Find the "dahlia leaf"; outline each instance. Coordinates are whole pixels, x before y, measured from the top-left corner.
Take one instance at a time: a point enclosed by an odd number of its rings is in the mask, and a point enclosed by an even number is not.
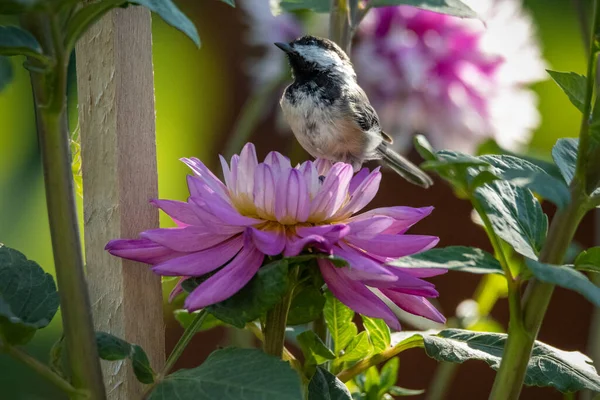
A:
[[[494,231],[497,235],[513,247],[516,252],[532,259],[536,259],[542,245],[545,240],[548,224],[547,216],[543,212],[540,204],[530,191],[501,181],[497,181],[490,184],[477,188],[475,194],[490,221]]]
[[[600,391],[600,379],[593,365],[593,361],[582,353],[574,351],[570,352],[560,350],[536,340],[528,364],[525,379],[525,384],[531,386],[551,386],[563,392],[572,392],[584,389]],[[478,360],[485,361],[493,370],[498,370],[507,338],[506,334],[482,332],[477,332],[455,329],[448,329],[432,335],[422,334],[425,350],[428,356],[440,361],[462,363],[468,360]]]
[[[585,108],[586,86],[587,80],[585,76],[572,72],[563,72],[547,70],[548,73],[568,97],[571,102],[577,109],[583,113]]]
[[[593,247],[582,252],[577,256],[574,263],[575,265],[575,269],[580,270],[600,273],[600,247]]]
[[[318,287],[312,286],[304,286],[295,290],[288,314],[287,325],[299,325],[311,322],[318,318],[322,313],[325,303],[325,298]]]
[[[388,263],[391,265],[404,268],[435,268],[466,272],[477,274],[503,274],[503,270],[499,262],[489,253],[477,248],[461,246],[447,246],[449,247],[432,249],[427,251],[410,256],[406,256]]]
[[[303,353],[305,357],[305,361],[307,365],[319,365],[336,358],[335,354],[331,351],[313,331],[305,331],[297,336],[296,338],[301,347]]]
[[[43,55],[41,46],[35,37],[29,32],[16,26],[0,26],[0,55],[10,56],[23,55],[35,58],[47,63],[48,61],[47,57]]]
[[[251,322],[263,315],[280,301],[287,291],[289,283],[288,272],[288,263],[286,259],[282,259],[273,262],[261,267],[256,274],[244,288],[231,297],[219,303],[206,307],[207,311],[214,316],[224,322],[242,329],[246,323]]]
[[[299,376],[288,363],[265,353],[257,349],[239,349],[230,347],[212,352],[204,363],[198,367],[191,369],[182,369],[166,377],[155,388],[149,396],[149,400],[212,400],[225,398],[243,400],[267,400],[271,399],[290,400],[303,400],[302,386]]]
[[[146,353],[139,345],[131,344],[124,340],[105,332],[96,332],[96,340],[99,356],[102,360],[113,361],[122,360],[128,358],[131,360],[135,376],[141,383],[150,384],[154,382],[155,375],[153,371]]]
[[[577,162],[578,146],[579,140],[575,138],[560,138],[552,149],[552,156],[562,175],[566,183],[570,184],[574,176]]]
[[[288,12],[296,11],[301,10],[310,10],[314,12],[321,13],[329,13],[331,5],[329,1],[317,0],[281,0],[280,5],[281,9]]]
[[[38,264],[26,258],[23,254],[13,249],[0,245],[0,336],[10,344],[22,345],[31,340],[37,330],[43,328],[48,325],[58,310],[59,298],[55,282],[52,276],[44,271]]]
[[[12,65],[8,57],[0,56],[0,93],[13,79],[13,70]]]
[[[464,3],[458,0],[373,0],[368,6],[375,7],[395,6],[402,5],[410,5],[421,9],[464,18],[476,18],[477,14]]]
[[[356,337],[358,331],[356,326],[352,321],[355,313],[338,300],[328,291],[326,294],[326,303],[323,311],[326,323],[331,334],[334,345],[334,353],[339,356],[341,352],[346,348],[352,339]]]
[[[591,302],[597,307],[600,307],[600,288],[590,281],[586,275],[574,269],[568,265],[560,266],[541,263],[530,259],[526,259],[527,266],[534,276],[541,281],[550,283],[579,293]]]
[[[308,400],[351,400],[352,397],[347,387],[334,375],[325,369],[320,367],[318,367],[308,386]]]
[[[388,393],[394,396],[416,396],[424,393],[426,391],[422,389],[409,389],[396,386],[392,386],[388,391]]]
[[[380,372],[380,381],[379,379],[380,393],[379,398],[383,397],[383,394],[389,391],[389,389],[393,387],[396,382],[398,377],[399,363],[399,357],[394,357],[385,363]]]
[[[26,12],[34,9],[39,8],[39,4],[44,2],[37,0],[2,0],[0,3],[0,14],[18,14]]]
[[[363,323],[364,328],[367,332],[375,353],[379,353],[389,348],[391,343],[390,330],[386,323],[381,319],[377,319],[364,316],[361,316]]]
[[[373,347],[370,343],[368,333],[364,331],[355,336],[354,336],[348,344],[344,351],[344,354],[338,359],[339,361],[348,362],[358,361],[371,355],[373,351]]]

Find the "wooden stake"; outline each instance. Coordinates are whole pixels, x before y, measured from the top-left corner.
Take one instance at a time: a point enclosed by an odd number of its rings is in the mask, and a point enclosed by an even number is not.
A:
[[[164,328],[160,279],[143,264],[123,260],[108,254],[103,248],[111,238],[136,238],[140,231],[158,227],[158,211],[148,203],[149,199],[157,197],[157,178],[154,100],[150,12],[142,7],[130,7],[111,11],[99,21],[81,38],[76,47],[79,114],[81,130],[83,184],[84,188],[84,229],[87,275],[96,329],[108,332],[142,346],[147,353],[156,372],[164,365]],[[103,364],[104,378],[109,398],[122,400],[139,398],[143,388],[136,380],[129,362],[112,362]]]

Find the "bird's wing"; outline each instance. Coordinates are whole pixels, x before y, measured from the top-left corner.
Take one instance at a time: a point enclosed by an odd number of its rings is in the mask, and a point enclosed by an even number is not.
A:
[[[350,95],[348,97],[348,103],[355,122],[363,132],[373,132],[375,131],[380,133],[385,141],[389,143],[393,142],[392,138],[381,130],[379,118],[376,112],[369,102],[368,98],[362,89],[355,91]]]

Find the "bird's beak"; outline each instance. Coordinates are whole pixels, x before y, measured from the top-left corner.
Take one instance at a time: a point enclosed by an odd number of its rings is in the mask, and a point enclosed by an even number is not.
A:
[[[291,54],[289,53],[294,53],[295,51],[292,46],[288,45],[290,44],[280,42],[276,42],[275,45],[276,46],[286,53]]]

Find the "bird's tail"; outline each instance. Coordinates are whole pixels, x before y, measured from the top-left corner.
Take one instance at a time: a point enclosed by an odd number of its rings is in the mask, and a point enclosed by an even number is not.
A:
[[[411,162],[388,147],[387,143],[381,143],[376,150],[380,153],[385,164],[392,168],[398,174],[408,181],[416,185],[426,188],[430,187],[433,183],[433,180],[424,172]]]

